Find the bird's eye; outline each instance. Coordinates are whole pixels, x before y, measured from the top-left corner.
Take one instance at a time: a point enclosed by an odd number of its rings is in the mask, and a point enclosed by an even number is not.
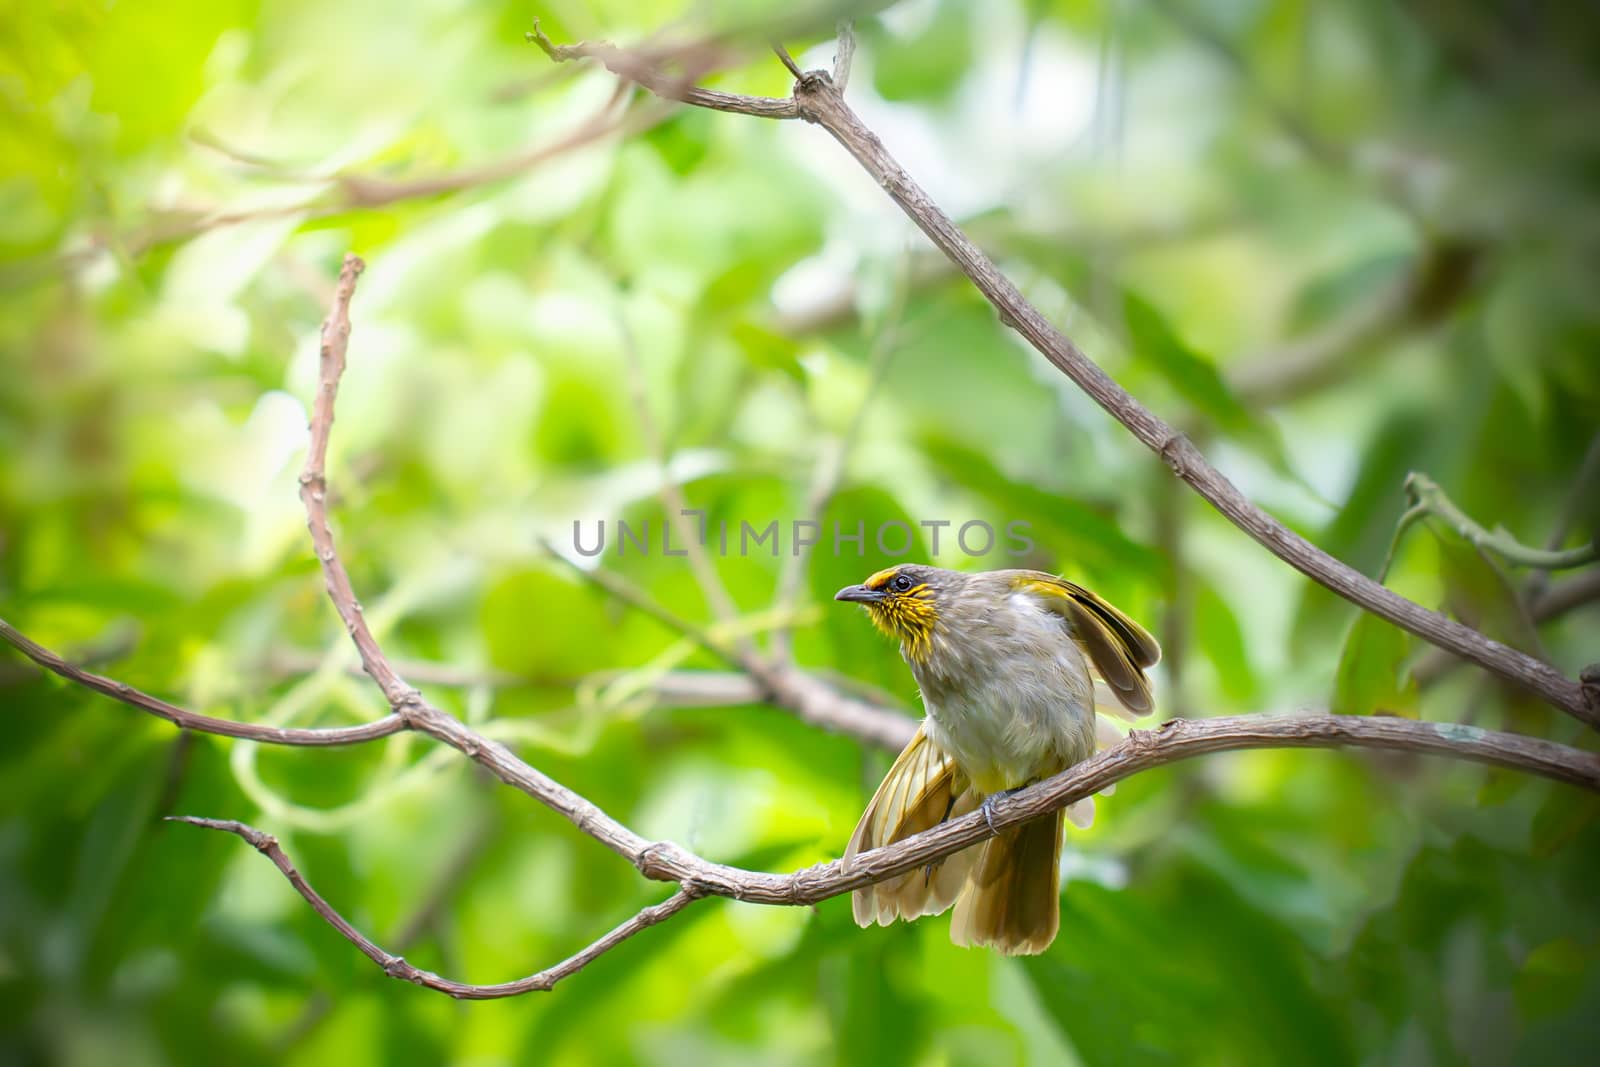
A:
[[[894,577],[890,583],[890,587],[893,591],[903,593],[909,590],[912,586],[912,579],[903,573]]]

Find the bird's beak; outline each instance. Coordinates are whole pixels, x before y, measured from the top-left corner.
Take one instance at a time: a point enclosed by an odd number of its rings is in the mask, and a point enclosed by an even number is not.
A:
[[[880,602],[885,598],[885,594],[880,591],[871,589],[864,585],[857,584],[845,587],[836,593],[834,599],[838,601],[853,602],[864,604],[871,604]]]

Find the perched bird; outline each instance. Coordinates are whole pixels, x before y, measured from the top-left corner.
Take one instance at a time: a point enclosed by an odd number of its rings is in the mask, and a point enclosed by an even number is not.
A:
[[[1095,752],[1096,675],[1122,706],[1139,716],[1153,709],[1146,670],[1160,659],[1159,645],[1144,629],[1091,591],[1040,571],[1008,570],[970,574],[916,564],[880,570],[861,584],[841,588],[834,599],[862,604],[876,627],[900,641],[901,651],[920,688],[927,716],[874,795],[846,848],[846,864],[861,852],[892,843],[988,804],[988,800],[1061,771]],[[860,926],[941,913],[955,903],[950,936],[959,945],[986,945],[1006,954],[1037,954],[1050,946],[1059,928],[1059,861],[1063,824],[1060,810],[1010,828],[941,862],[854,891],[853,916]]]

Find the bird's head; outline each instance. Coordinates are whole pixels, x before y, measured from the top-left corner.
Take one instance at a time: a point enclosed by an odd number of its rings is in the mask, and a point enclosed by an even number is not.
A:
[[[931,651],[933,634],[939,621],[941,608],[965,577],[959,573],[928,566],[907,564],[878,571],[861,584],[844,587],[835,596],[835,600],[862,604],[873,623],[886,634],[900,640],[908,657],[914,660],[924,660]]]

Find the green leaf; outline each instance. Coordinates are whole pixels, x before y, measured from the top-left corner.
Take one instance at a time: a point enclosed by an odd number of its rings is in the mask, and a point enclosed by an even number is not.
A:
[[[496,581],[484,597],[479,620],[493,667],[537,678],[570,678],[611,665],[606,645],[593,639],[594,634],[607,632],[615,628],[606,613],[602,594],[572,579],[541,568],[509,574]]]
[[[1447,607],[1450,613],[1464,623],[1497,640],[1534,655],[1543,655],[1538,634],[1526,609],[1499,563],[1440,521],[1430,519],[1427,525],[1438,541]]]
[[[1131,345],[1137,357],[1146,361],[1164,377],[1179,394],[1220,429],[1232,435],[1259,441],[1268,439],[1265,428],[1231,391],[1212,360],[1198,353],[1179,336],[1166,319],[1151,303],[1132,291],[1123,293],[1123,314]]]
[[[751,364],[760,369],[779,371],[797,383],[803,383],[805,375],[798,358],[799,345],[787,337],[749,320],[734,323],[730,332],[739,350]]]
[[[1418,686],[1406,665],[1411,649],[1410,634],[1374,615],[1362,611],[1351,630],[1340,653],[1331,710],[1337,714],[1387,714],[1413,718],[1417,716]]]
[[[1196,582],[1193,607],[1196,644],[1214,667],[1223,694],[1237,705],[1248,705],[1255,700],[1259,690],[1259,682],[1251,663],[1245,632],[1231,606],[1213,586],[1206,582]]]
[[[1396,521],[1405,509],[1405,499],[1400,487],[1407,471],[1425,464],[1433,454],[1428,423],[1408,407],[1390,416],[1361,445],[1359,471],[1335,517],[1313,538],[1329,554],[1368,574],[1376,573],[1393,538]],[[1349,617],[1350,604],[1320,584],[1306,582],[1290,630],[1290,648],[1295,657],[1311,657],[1336,640],[1339,630]]]

